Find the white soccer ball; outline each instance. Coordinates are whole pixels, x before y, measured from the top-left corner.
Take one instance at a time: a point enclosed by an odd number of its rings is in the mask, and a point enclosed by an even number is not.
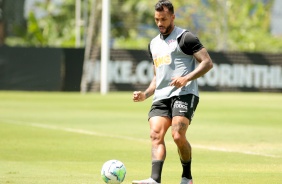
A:
[[[115,160],[109,160],[103,164],[101,172],[101,176],[104,182],[108,184],[118,184],[122,183],[126,175],[126,170],[125,166],[121,161]]]

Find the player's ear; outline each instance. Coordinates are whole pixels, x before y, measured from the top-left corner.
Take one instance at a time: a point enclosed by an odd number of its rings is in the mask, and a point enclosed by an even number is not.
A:
[[[175,17],[175,14],[172,14],[172,18],[174,21]]]

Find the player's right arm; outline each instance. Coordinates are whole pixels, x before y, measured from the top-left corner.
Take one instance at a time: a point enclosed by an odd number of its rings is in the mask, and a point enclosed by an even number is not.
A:
[[[136,102],[141,102],[145,100],[154,94],[156,87],[156,72],[155,67],[153,64],[154,74],[153,78],[149,86],[144,92],[140,91],[134,91],[133,94],[133,101]],[[153,59],[152,56],[152,54],[150,48],[150,42],[148,45],[148,50],[150,58]]]
[[[152,80],[149,86],[146,90],[142,92],[143,91],[134,91],[133,94],[133,101],[136,102],[140,102],[145,100],[154,94],[156,87],[156,82],[155,67],[154,68],[154,75]]]

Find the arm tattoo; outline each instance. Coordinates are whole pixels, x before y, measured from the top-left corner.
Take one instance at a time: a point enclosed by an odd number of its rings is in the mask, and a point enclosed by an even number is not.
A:
[[[149,92],[145,92],[145,95],[146,99],[150,97],[151,95],[150,96]]]

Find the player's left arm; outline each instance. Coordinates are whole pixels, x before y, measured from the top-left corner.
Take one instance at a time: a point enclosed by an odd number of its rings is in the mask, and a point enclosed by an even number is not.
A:
[[[203,47],[203,48],[193,54],[193,55],[195,58],[199,63],[199,64],[195,69],[195,70],[186,75],[187,82],[198,78],[202,76],[208,72],[213,67],[213,63],[206,49],[206,48]]]
[[[199,65],[191,72],[184,76],[181,76],[172,78],[172,81],[170,85],[178,87],[178,88],[184,86],[190,81],[194,80],[202,76],[206,73],[213,67],[213,63],[207,51],[203,46],[197,37],[195,36],[190,32],[185,32],[180,39],[179,42],[180,47],[185,54],[189,55],[193,55],[194,58],[198,61]]]
[[[213,63],[206,49],[203,47],[198,51],[193,54],[193,55],[195,58],[199,63],[199,65],[191,72],[184,76],[180,77],[176,77],[172,78],[172,82],[169,84],[172,86],[174,86],[178,88],[185,86],[188,82],[196,79],[202,76],[208,72],[213,66]]]

